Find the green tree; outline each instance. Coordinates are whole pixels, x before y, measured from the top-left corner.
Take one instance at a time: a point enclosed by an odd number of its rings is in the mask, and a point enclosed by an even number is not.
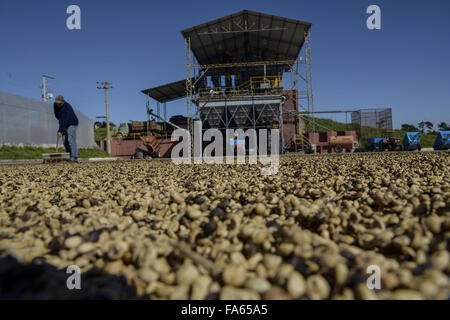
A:
[[[433,130],[434,124],[429,121],[425,121],[425,126],[428,130],[428,133],[431,133]]]
[[[407,131],[409,132],[413,132],[418,131],[418,128],[413,125],[409,124],[402,124],[401,126],[401,130]]]
[[[449,125],[445,122],[440,122],[438,125],[438,129],[441,131],[449,131],[450,129],[450,125]]]
[[[418,123],[418,128],[421,133],[424,133],[425,123],[425,121],[422,121]]]

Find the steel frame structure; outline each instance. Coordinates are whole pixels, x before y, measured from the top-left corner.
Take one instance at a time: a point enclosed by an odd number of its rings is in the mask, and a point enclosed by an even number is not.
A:
[[[198,111],[203,117],[202,125],[205,126],[206,119],[211,119],[210,113],[216,114],[217,118],[214,128],[224,131],[228,129],[266,129],[271,126],[266,125],[271,119],[276,119],[277,127],[283,133],[282,104],[282,98],[280,94],[273,96],[251,96],[230,98],[226,98],[205,103],[204,99],[199,99],[196,104],[203,104],[203,106],[198,107]],[[280,134],[281,148],[280,152],[284,152],[284,139],[283,134]],[[261,124],[262,120],[266,124]],[[250,114],[247,110],[251,110]],[[243,124],[242,120],[246,121]],[[235,122],[241,122],[238,124]]]
[[[156,101],[157,108],[157,112],[156,113],[158,117],[161,117],[161,107],[162,105],[162,110],[163,116],[162,114],[163,119],[167,120],[167,107],[166,102],[160,103],[162,102]],[[163,124],[164,128],[166,127],[166,123],[164,121]]]
[[[392,118],[392,109],[388,107],[389,108],[382,108],[360,109],[351,113],[351,123],[357,127],[358,133],[361,137],[378,136],[390,131],[393,129]]]
[[[227,97],[226,93],[222,99],[214,98],[215,99],[199,98],[198,93],[198,82],[213,70],[228,68],[240,68],[261,67],[265,70],[267,66],[282,67],[288,66],[291,77],[290,88],[284,88],[298,91],[297,103],[298,111],[306,112],[312,116],[313,121],[302,131],[301,120],[299,116],[298,132],[304,142],[308,144],[308,139],[304,136],[305,132],[315,132],[314,109],[314,101],[312,79],[311,42],[309,29],[305,34],[305,42],[299,56],[296,60],[278,60],[247,62],[237,62],[218,64],[199,64],[192,53],[191,46],[191,41],[189,37],[185,38],[186,87],[186,97],[188,122],[187,129],[193,134],[193,129],[190,120],[201,115],[208,115],[212,112],[216,113],[220,123],[217,129],[246,128],[269,128],[268,124],[264,125],[258,124],[261,114],[269,110],[278,123],[278,127],[281,131],[280,138],[280,152],[284,153],[283,128],[283,93],[280,89],[277,95],[272,93],[265,95],[252,93],[236,97]],[[248,121],[244,125],[234,126],[233,121],[239,111],[245,113],[245,107],[251,105],[251,114],[246,115]],[[268,103],[263,99],[272,96],[272,102]],[[234,107],[231,114],[228,109],[231,103]],[[299,100],[307,100],[301,104]]]

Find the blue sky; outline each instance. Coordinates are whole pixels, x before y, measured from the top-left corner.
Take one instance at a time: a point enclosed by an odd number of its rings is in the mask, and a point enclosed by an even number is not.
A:
[[[110,91],[110,103],[111,121],[145,120],[145,97],[140,90],[185,78],[184,43],[180,30],[245,9],[312,22],[312,73],[316,109],[392,107],[394,126],[426,120],[436,123],[440,121],[450,122],[450,1],[357,0],[237,1],[106,1],[95,0],[83,1],[70,0],[46,1],[0,0],[0,90],[38,99],[41,95],[41,74],[55,75],[56,80],[51,80],[51,92],[63,95],[72,105],[92,118],[105,113],[104,91],[96,89],[96,81],[111,81],[116,87]],[[81,7],[81,30],[67,30],[66,25],[66,9],[71,3]],[[366,9],[371,3],[381,7],[381,30],[367,30],[366,25]],[[167,104],[169,115],[186,114],[186,103],[184,99]],[[344,116],[337,116],[336,120],[343,120]]]

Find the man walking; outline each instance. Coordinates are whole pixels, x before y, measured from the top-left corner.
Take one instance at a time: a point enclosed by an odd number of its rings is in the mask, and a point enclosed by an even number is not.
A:
[[[55,116],[59,121],[59,128],[57,133],[59,137],[63,136],[64,145],[66,152],[70,153],[70,158],[72,162],[78,162],[78,153],[76,141],[76,131],[79,123],[78,119],[75,114],[71,105],[64,100],[63,96],[59,95],[55,99],[54,108],[54,112]]]

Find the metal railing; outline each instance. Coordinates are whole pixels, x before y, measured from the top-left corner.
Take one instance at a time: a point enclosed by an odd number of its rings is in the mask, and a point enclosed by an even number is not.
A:
[[[252,77],[247,81],[238,86],[228,87],[226,86],[214,88],[200,88],[197,90],[198,98],[206,98],[206,97],[214,99],[214,98],[219,99],[225,97],[233,97],[249,95],[267,95],[276,94],[281,92],[283,88],[283,83],[279,76],[256,76]]]

